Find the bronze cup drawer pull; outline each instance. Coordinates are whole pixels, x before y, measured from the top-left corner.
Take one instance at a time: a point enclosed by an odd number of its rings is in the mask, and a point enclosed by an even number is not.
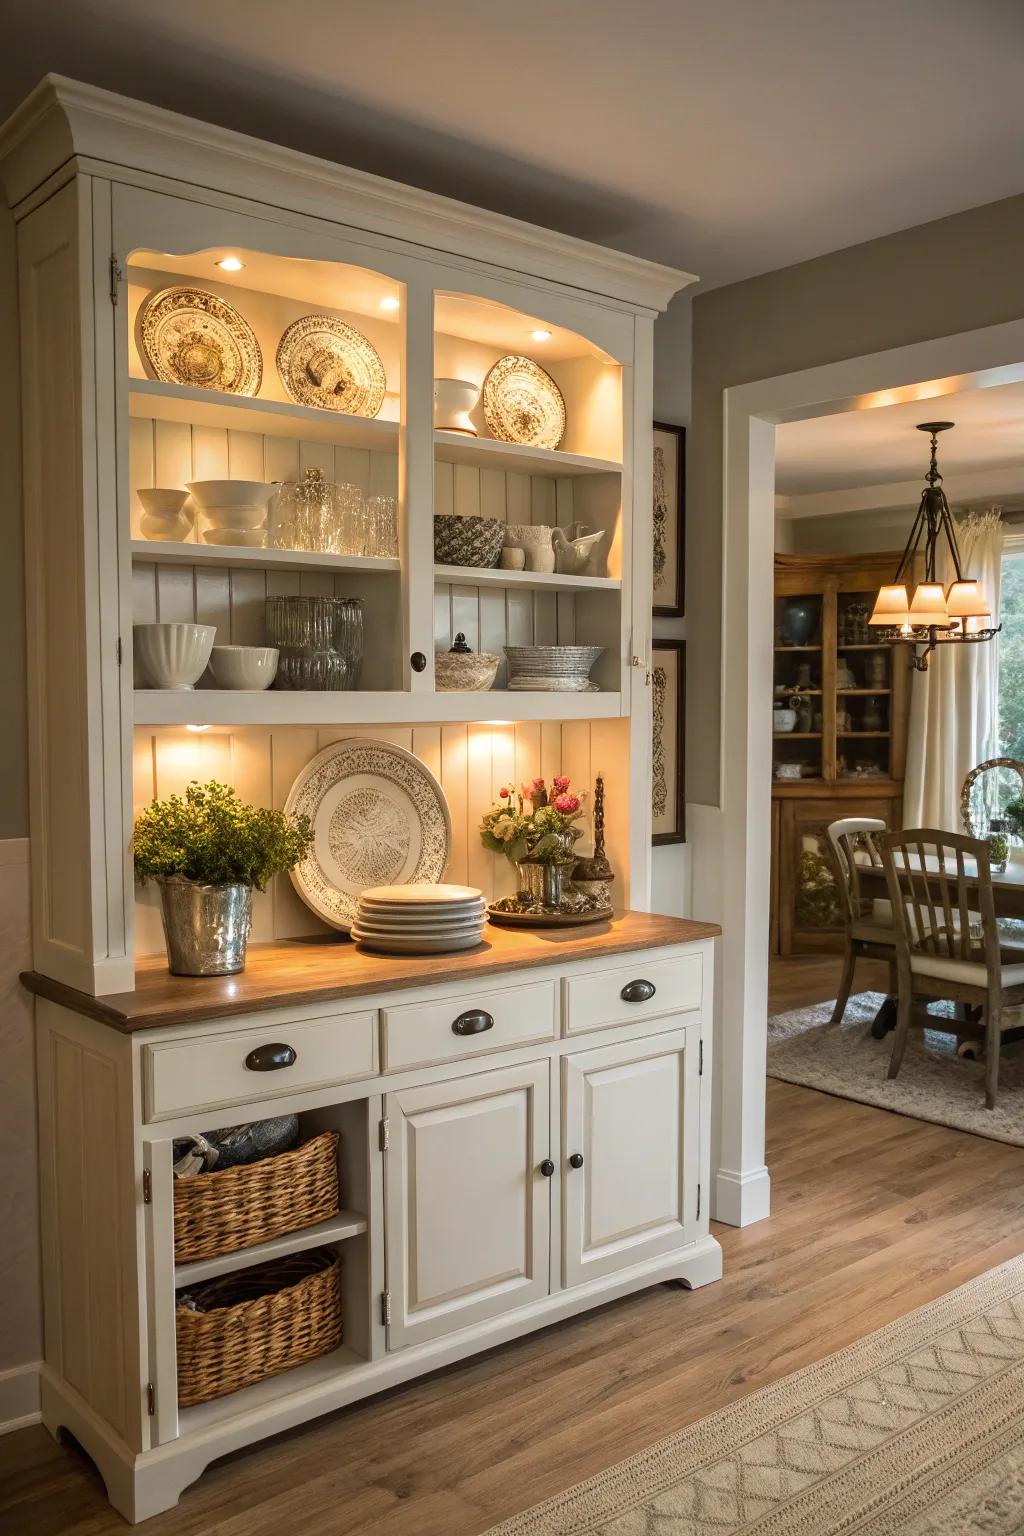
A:
[[[656,985],[647,979],[636,979],[626,984],[621,990],[620,996],[623,1001],[631,1003],[644,1002],[653,998],[656,992]]]
[[[268,1043],[252,1049],[245,1058],[245,1067],[249,1070],[262,1072],[282,1069],[293,1065],[297,1059],[297,1053],[293,1047],[285,1043]]]
[[[495,1027],[492,1015],[484,1010],[469,1010],[459,1015],[452,1023],[451,1028],[453,1033],[458,1036],[465,1037],[482,1033]]]

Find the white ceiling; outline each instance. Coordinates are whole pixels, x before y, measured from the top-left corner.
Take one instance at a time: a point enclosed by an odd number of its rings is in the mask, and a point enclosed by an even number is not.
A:
[[[973,499],[982,475],[1003,488],[1015,482],[998,472],[1015,471],[1019,485],[1024,489],[1024,383],[1014,383],[848,412],[780,425],[776,432],[776,491],[783,498],[810,498],[805,510],[813,511],[813,497],[824,493],[923,482],[929,459],[929,438],[915,429],[916,424],[936,420],[954,421],[956,427],[939,437],[939,461],[948,498],[956,502],[959,490]]]
[[[1016,0],[632,0],[430,0],[216,0],[65,0],[18,7],[7,0],[0,74],[0,113],[6,114],[48,69],[691,270],[712,285],[764,271],[1023,191],[1024,7]]]

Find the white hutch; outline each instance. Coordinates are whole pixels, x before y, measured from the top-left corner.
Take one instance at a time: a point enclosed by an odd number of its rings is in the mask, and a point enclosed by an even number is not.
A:
[[[18,223],[27,581],[33,924],[39,1055],[45,1306],[44,1422],[73,1432],[101,1467],[112,1501],[131,1520],[168,1508],[210,1460],[329,1409],[625,1292],[670,1278],[701,1285],[721,1272],[707,1220],[710,1030],[715,928],[650,916],[650,537],[653,320],[688,275],[187,119],[61,78],[48,77],[0,132],[3,183]],[[129,847],[134,809],[197,778],[231,783],[246,799],[281,807],[296,774],[329,741],[362,733],[412,750],[443,784],[454,824],[448,877],[506,895],[509,869],[480,845],[476,825],[501,783],[564,772],[582,786],[605,774],[617,918],[601,928],[491,936],[486,952],[416,962],[375,959],[329,933],[282,879],[255,902],[250,967],[242,977],[190,983],[166,976],[157,908],[132,880]],[[314,1239],[344,1248],[345,1340],[341,1350],[240,1392],[178,1411],[173,1296],[197,1268],[173,1262],[171,1139],[186,1130],[283,1112],[342,1131],[342,1216]],[[197,618],[233,644],[262,641],[264,598],[271,593],[339,594],[363,599],[368,646],[358,692],[153,691],[133,686],[132,622]],[[399,555],[378,559],[142,539],[138,489],[208,478],[291,480],[307,468],[399,498]],[[184,280],[230,299],[257,333],[265,367],[252,399],[147,378],[135,339],[135,317],[146,294]],[[433,377],[480,380],[506,352],[531,354],[556,380],[567,404],[567,435],[555,451],[433,429]],[[369,336],[387,370],[386,401],[374,420],[293,404],[272,361],[283,329],[311,309],[340,316]],[[606,530],[600,574],[570,576],[434,565],[432,512],[481,513],[517,523],[586,524]],[[432,655],[459,631],[478,649],[572,641],[603,645],[594,694],[508,693],[435,692]],[[245,1070],[253,1044],[284,1038],[301,1045],[287,1081]],[[486,1041],[453,1037],[450,1018],[471,1003],[493,1019]],[[478,1223],[480,1162],[495,1170],[503,1204]],[[243,1267],[267,1255],[255,1248],[198,1266],[207,1274]],[[639,976],[652,984],[638,1003],[628,985]],[[314,1241],[298,1232],[274,1253]]]

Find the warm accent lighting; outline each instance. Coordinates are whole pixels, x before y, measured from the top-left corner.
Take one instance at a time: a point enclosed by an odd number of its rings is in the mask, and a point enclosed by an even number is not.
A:
[[[216,262],[216,266],[222,270],[229,272],[237,272],[243,270],[246,264],[237,257],[228,255],[222,258]]]
[[[929,654],[941,643],[990,641],[1001,626],[993,627],[988,601],[981,583],[963,573],[954,525],[937,464],[937,434],[954,427],[952,422],[930,422],[917,425],[932,438],[930,465],[915,520],[892,584],[880,587],[869,622],[876,629],[879,639],[889,644],[909,644],[914,647],[913,668],[926,671]],[[955,576],[945,590],[937,574],[940,541],[944,540]],[[924,573],[907,605],[907,577],[912,576],[919,553],[923,553]]]
[[[400,299],[394,296],[388,296],[380,300],[380,309],[386,311],[397,311],[400,307]]]
[[[546,329],[534,329],[531,333],[532,339],[537,342],[545,342],[550,340],[552,335],[551,331]]]
[[[206,731],[210,728],[208,723],[186,723],[186,731],[193,733],[201,733]]]

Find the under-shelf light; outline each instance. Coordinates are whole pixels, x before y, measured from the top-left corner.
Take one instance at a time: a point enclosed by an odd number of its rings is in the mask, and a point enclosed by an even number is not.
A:
[[[381,299],[379,306],[381,310],[388,311],[394,311],[400,309],[400,299],[394,296],[388,296]]]
[[[206,731],[210,728],[208,723],[187,723],[185,729],[191,733],[201,733]]]
[[[545,329],[539,328],[534,330],[530,333],[533,340],[537,342],[545,342],[550,340],[552,336],[552,331]]]
[[[216,261],[215,265],[222,270],[229,272],[238,272],[244,269],[245,265],[238,256],[228,255]]]

